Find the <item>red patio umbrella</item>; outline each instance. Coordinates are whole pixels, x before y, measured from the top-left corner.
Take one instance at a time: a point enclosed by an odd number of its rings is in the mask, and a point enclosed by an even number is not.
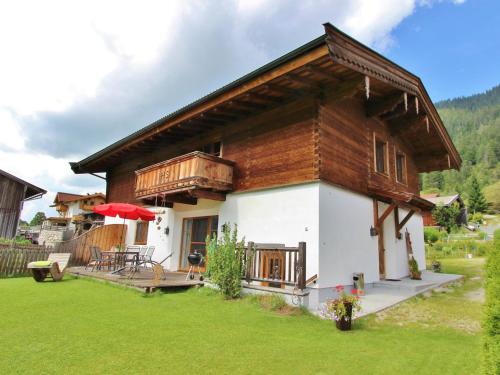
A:
[[[95,206],[93,209],[94,212],[102,215],[110,217],[114,217],[118,216],[124,219],[124,225],[125,223],[125,219],[134,220],[138,220],[153,221],[155,218],[155,213],[140,206],[135,205],[126,203],[108,203]],[[123,239],[124,226],[122,232],[120,244]]]
[[[105,216],[114,217],[119,216],[120,218],[132,220],[137,220],[139,219],[147,221],[153,221],[155,218],[155,213],[149,210],[139,206],[131,204],[125,203],[109,203],[105,204],[102,204],[94,207],[93,211],[97,213]]]

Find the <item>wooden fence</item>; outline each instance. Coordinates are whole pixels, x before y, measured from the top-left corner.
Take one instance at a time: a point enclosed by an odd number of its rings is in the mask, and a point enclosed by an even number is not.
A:
[[[19,276],[25,276],[29,275],[29,271],[27,268],[28,263],[41,260],[46,260],[52,249],[42,246],[36,248],[18,247],[15,245],[7,249],[5,248],[0,249],[0,278]]]
[[[125,241],[126,236],[127,226],[123,224],[112,224],[97,227],[90,230],[77,237],[67,241],[60,242],[55,245],[54,251],[60,253],[72,253],[69,264],[69,266],[84,266],[90,261],[90,246],[98,246],[101,250],[106,251],[117,245],[123,246]]]
[[[98,227],[90,230],[79,236],[70,240],[62,242],[56,244],[54,248],[37,245],[20,245],[15,243],[8,245],[0,245],[0,278],[8,277],[25,276],[30,274],[27,268],[27,264],[34,261],[42,260],[46,260],[51,252],[64,253],[70,252],[72,254],[68,266],[82,266],[87,264],[90,259],[90,246],[97,246],[104,250],[109,250],[114,246],[119,244],[123,245],[126,234],[126,226],[122,224],[113,224]]]
[[[306,243],[301,241],[297,247],[286,247],[282,244],[258,244],[249,242],[245,252],[246,268],[244,279],[249,283],[253,281],[259,282],[265,286],[278,287],[282,288],[286,285],[295,286],[302,291],[306,286]]]

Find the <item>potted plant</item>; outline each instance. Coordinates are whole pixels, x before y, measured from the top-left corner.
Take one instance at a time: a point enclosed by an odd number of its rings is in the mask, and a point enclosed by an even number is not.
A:
[[[412,256],[409,261],[410,277],[411,279],[416,280],[421,280],[421,272],[419,269],[418,264],[414,257]]]
[[[339,330],[346,331],[351,329],[352,317],[354,311],[359,311],[361,307],[360,303],[359,292],[355,289],[351,290],[351,295],[347,294],[343,285],[337,285],[335,289],[337,293],[337,298],[328,300],[326,301],[322,316],[336,321],[336,326]]]
[[[434,257],[431,264],[432,271],[436,273],[440,273],[441,271],[441,262],[439,261]]]

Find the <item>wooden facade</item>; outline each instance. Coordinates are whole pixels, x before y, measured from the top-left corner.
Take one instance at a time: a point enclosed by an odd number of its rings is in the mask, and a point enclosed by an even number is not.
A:
[[[46,191],[37,187],[10,174],[1,170],[0,171],[0,237],[7,238],[13,238],[16,234],[19,220],[24,201],[40,197],[47,192]]]
[[[169,203],[176,202],[196,204],[196,198],[223,199],[218,193],[231,191],[238,192],[321,180],[390,203],[395,201],[415,209],[428,208],[428,204],[418,197],[418,173],[460,167],[461,160],[419,78],[350,38],[327,23],[325,35],[202,99],[158,121],[72,166],[75,173],[106,172],[108,202],[158,203],[159,198]],[[209,176],[201,190],[215,194],[205,196],[187,195],[169,200],[165,196],[184,188],[185,176],[173,167],[180,159],[187,165],[193,151],[199,151],[212,142],[222,142],[220,165],[231,165],[232,177],[224,182],[224,188],[216,184],[214,176]],[[375,158],[377,142],[382,143],[384,148],[383,173],[378,170]],[[174,176],[173,180],[164,177],[166,171]]]

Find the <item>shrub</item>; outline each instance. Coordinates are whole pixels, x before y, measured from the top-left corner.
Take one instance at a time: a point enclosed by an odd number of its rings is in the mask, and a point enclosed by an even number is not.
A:
[[[483,322],[484,337],[483,338],[483,366],[484,374],[491,375],[500,373],[500,340],[499,336],[500,330],[500,230],[496,230],[494,236],[494,245],[488,255],[486,266],[486,295],[485,314]]]
[[[425,242],[431,244],[437,242],[440,238],[440,232],[438,229],[434,228],[431,228],[427,227],[429,228],[424,228],[424,238]]]
[[[482,224],[484,219],[483,214],[476,212],[469,216],[469,221],[475,223]]]
[[[215,236],[213,238],[207,237],[207,276],[218,288],[221,293],[228,299],[240,297],[242,288],[241,284],[241,280],[245,266],[244,255],[245,251],[244,246],[244,240],[238,242],[237,237],[237,228],[235,224],[232,234],[230,225],[224,224],[221,238],[218,241]]]
[[[16,244],[23,245],[31,244],[31,241],[26,239],[26,238],[20,236],[16,236],[15,240],[14,238],[14,243]],[[0,244],[12,244],[13,242],[13,240],[1,237],[0,238]]]

